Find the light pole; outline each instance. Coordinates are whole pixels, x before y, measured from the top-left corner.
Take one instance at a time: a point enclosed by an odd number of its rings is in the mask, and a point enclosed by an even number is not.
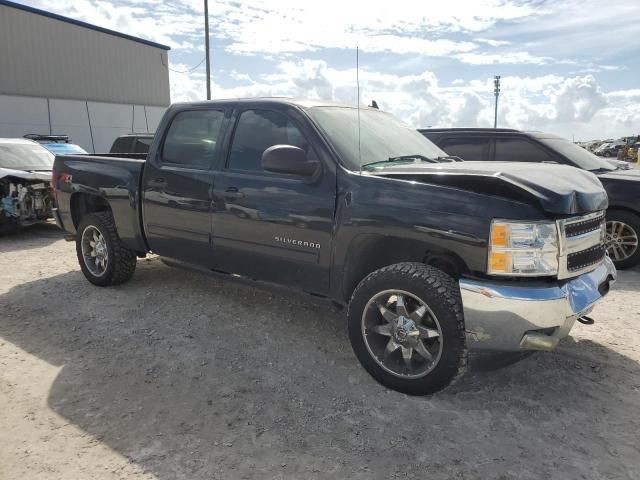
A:
[[[497,120],[498,104],[498,100],[500,92],[500,78],[502,77],[498,75],[494,77],[494,87],[495,101],[494,122],[494,128],[497,128]]]
[[[209,25],[208,4],[208,0],[204,0],[205,31],[205,43],[206,73],[206,80],[207,100],[211,100],[211,92],[210,69],[210,57],[209,34]]]

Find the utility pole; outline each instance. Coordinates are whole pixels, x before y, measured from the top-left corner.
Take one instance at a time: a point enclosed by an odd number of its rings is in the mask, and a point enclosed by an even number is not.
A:
[[[498,75],[494,77],[494,87],[495,101],[494,122],[494,128],[497,128],[497,120],[498,104],[498,100],[500,92],[500,78],[502,77]]]
[[[210,56],[209,33],[209,25],[208,4],[208,0],[204,0],[205,31],[205,43],[206,73],[206,80],[207,100],[211,100],[211,91],[210,68]]]

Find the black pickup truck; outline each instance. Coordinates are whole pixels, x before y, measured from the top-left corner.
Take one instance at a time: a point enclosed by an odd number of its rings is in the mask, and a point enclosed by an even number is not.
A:
[[[100,286],[119,284],[133,276],[137,258],[155,252],[169,263],[294,288],[348,307],[348,333],[355,353],[366,370],[384,385],[411,394],[427,394],[446,387],[465,371],[468,348],[505,351],[552,350],[578,320],[583,320],[615,280],[616,272],[604,249],[604,214],[607,196],[595,175],[568,166],[456,161],[412,128],[379,110],[279,99],[221,101],[172,105],[164,116],[147,157],[57,156],[53,170],[57,223],[75,240],[81,269],[89,281]]]

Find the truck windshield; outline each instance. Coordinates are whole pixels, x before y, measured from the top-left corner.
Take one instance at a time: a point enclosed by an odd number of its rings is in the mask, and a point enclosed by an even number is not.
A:
[[[568,140],[561,138],[539,138],[540,142],[564,156],[576,166],[581,169],[598,172],[605,171],[612,171],[616,169],[613,166],[604,160],[601,159],[592,153]]]
[[[0,168],[20,170],[52,170],[54,158],[54,155],[39,144],[21,143],[0,143]]]
[[[438,161],[447,158],[447,154],[410,126],[400,121],[391,115],[381,111],[366,109],[360,109],[360,156],[358,142],[358,109],[351,107],[323,107],[311,107],[307,111],[324,132],[344,162],[346,167],[352,170],[359,170],[361,165],[370,165],[379,168],[396,164],[395,158],[406,163],[408,159],[426,159],[426,161]]]

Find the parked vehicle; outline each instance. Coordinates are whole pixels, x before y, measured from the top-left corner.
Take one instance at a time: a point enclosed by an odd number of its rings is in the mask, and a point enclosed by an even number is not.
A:
[[[607,213],[607,249],[617,268],[623,269],[638,265],[640,261],[640,170],[628,170],[628,165],[624,166],[625,170],[612,166],[610,161],[599,158],[563,138],[554,135],[537,132],[525,132],[507,129],[488,129],[428,129],[420,130],[424,135],[449,154],[458,156],[466,160],[494,161],[549,162],[569,165],[595,173],[607,191],[609,198],[609,207]]]
[[[50,174],[53,164],[54,155],[37,143],[29,140],[19,138],[13,139],[0,138],[0,231],[28,225],[51,218],[51,203]]]
[[[55,155],[64,154],[87,154],[88,152],[79,146],[70,142],[70,137],[67,135],[50,135],[28,134],[23,137],[39,143],[48,150]]]
[[[143,134],[129,134],[118,137],[114,142],[109,153],[115,153],[119,154],[126,153],[148,153],[150,147],[153,140],[154,135],[149,133]]]
[[[509,351],[550,350],[607,292],[617,274],[604,249],[604,213],[607,196],[594,174],[566,166],[451,162],[445,153],[409,126],[378,110],[280,99],[259,99],[178,104],[167,109],[147,157],[58,156],[54,166],[57,223],[75,240],[80,266],[87,280],[102,287],[128,281],[136,267],[136,258],[154,251],[168,263],[291,287],[348,307],[348,332],[354,352],[366,370],[383,385],[409,394],[427,394],[446,387],[464,372],[468,348]]]
[[[616,158],[619,151],[624,149],[625,144],[621,143],[606,143],[602,145],[597,149],[596,149],[594,153],[599,156],[610,158],[611,157]]]

